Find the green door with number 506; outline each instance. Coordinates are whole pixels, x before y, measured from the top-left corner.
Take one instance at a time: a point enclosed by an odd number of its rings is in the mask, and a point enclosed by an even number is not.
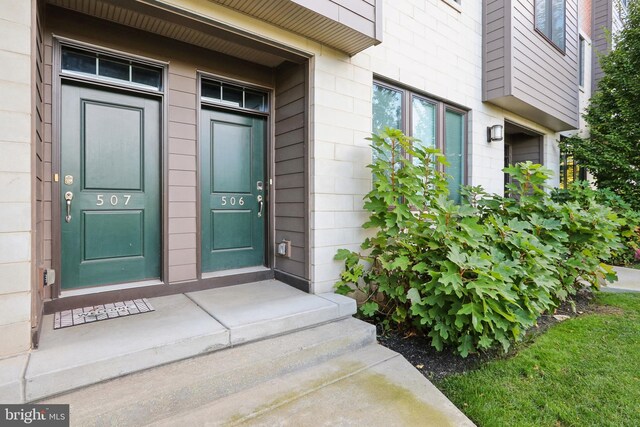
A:
[[[265,137],[265,119],[237,113],[208,110],[203,110],[201,124],[202,251],[202,271],[207,272],[229,269],[264,265],[264,232],[266,212],[264,165]]]

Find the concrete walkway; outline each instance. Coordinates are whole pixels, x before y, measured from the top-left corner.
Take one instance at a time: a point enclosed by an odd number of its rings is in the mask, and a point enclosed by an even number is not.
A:
[[[640,270],[615,266],[613,267],[618,276],[618,280],[615,282],[606,286],[602,286],[601,289],[604,292],[640,292]]]
[[[354,299],[334,294],[310,295],[274,280],[150,299],[154,312],[54,330],[52,316],[45,316],[39,349],[25,355],[0,360],[0,403],[35,402],[69,404],[72,426],[208,425],[309,426],[472,426],[471,421],[399,354],[377,344],[374,326],[351,317],[356,308]]]
[[[237,425],[310,427],[321,426],[473,426],[472,422],[421,374],[400,355],[376,343],[374,326],[351,318],[197,357],[129,375],[46,400],[40,403],[71,404],[71,426],[99,426],[233,426]]]
[[[273,279],[254,283],[149,299],[155,311],[148,313],[96,322],[57,330],[53,330],[53,315],[47,315],[43,319],[39,348],[27,354],[0,360],[0,403],[28,402],[175,361],[215,351],[251,341],[269,337],[351,316],[356,310],[355,300],[334,294],[310,295]]]

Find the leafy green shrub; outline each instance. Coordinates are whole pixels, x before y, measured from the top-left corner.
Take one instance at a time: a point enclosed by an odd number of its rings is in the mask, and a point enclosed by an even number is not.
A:
[[[593,200],[585,201],[583,206],[576,202],[558,203],[550,198],[544,187],[551,171],[528,162],[506,170],[515,178],[510,190],[513,197],[491,196],[478,187],[463,188],[463,201],[459,206],[449,199],[446,177],[439,166],[447,160],[436,150],[421,147],[400,131],[388,128],[371,138],[376,156],[371,168],[374,176],[373,190],[365,197],[365,206],[371,217],[362,227],[375,230],[375,234],[362,243],[362,253],[339,249],[336,259],[345,260],[345,268],[336,286],[337,292],[344,294],[359,291],[364,297],[359,309],[362,316],[379,319],[384,326],[423,331],[431,338],[432,345],[440,350],[446,345],[454,345],[461,355],[499,345],[506,351],[514,340],[520,340],[540,315],[574,292],[581,278],[597,286],[599,275],[609,274],[599,260],[610,256],[611,248],[620,245],[617,235],[619,220],[613,211]]]
[[[614,249],[610,260],[610,264],[622,266],[629,266],[640,262],[637,255],[640,248],[640,212],[634,210],[632,206],[625,201],[618,195],[607,189],[594,189],[588,182],[582,181],[573,182],[568,190],[555,189],[551,196],[555,201],[564,202],[570,201],[579,203],[582,207],[586,207],[589,200],[595,200],[599,203],[612,209],[621,220],[619,234],[623,242],[622,246]]]

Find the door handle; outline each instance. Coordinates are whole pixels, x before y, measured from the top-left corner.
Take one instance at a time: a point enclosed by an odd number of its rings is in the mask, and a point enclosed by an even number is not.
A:
[[[66,204],[66,215],[65,220],[68,224],[71,220],[71,205],[73,197],[73,193],[71,191],[67,191],[64,196],[64,197]]]
[[[260,194],[259,196],[258,194],[257,199],[259,206],[258,217],[261,217],[263,212],[264,203],[263,202],[263,198]]]

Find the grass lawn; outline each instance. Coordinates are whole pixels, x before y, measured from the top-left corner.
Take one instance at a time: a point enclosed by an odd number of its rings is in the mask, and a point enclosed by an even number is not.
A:
[[[599,294],[596,300],[599,307],[597,313],[587,314],[555,325],[512,358],[491,362],[472,372],[448,377],[438,383],[440,389],[479,426],[640,426],[640,294]]]

